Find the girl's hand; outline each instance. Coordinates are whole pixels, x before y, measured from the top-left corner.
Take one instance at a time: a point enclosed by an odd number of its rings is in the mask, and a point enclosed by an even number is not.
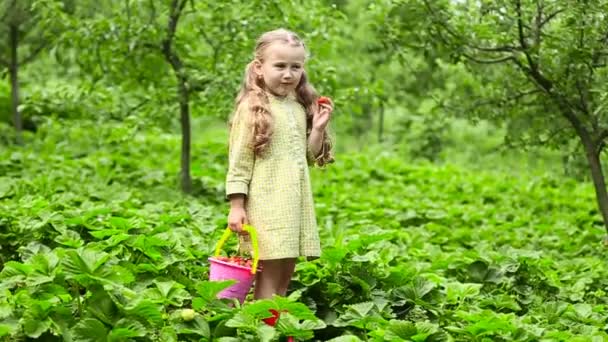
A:
[[[326,100],[318,103],[318,111],[314,113],[313,118],[313,129],[320,130],[324,130],[328,123],[331,117],[331,113],[333,112],[333,102],[328,98],[323,98]]]
[[[243,224],[248,224],[246,212],[244,207],[233,206],[235,207],[231,207],[228,218],[228,225],[230,229],[234,232],[241,234],[247,234],[247,232],[243,230]]]

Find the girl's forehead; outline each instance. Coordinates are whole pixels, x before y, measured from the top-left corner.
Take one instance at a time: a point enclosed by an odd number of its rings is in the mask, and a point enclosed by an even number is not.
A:
[[[269,61],[277,61],[277,60],[293,62],[304,62],[306,58],[306,51],[302,45],[294,45],[290,43],[276,42],[271,44],[265,49],[264,53],[264,57]]]

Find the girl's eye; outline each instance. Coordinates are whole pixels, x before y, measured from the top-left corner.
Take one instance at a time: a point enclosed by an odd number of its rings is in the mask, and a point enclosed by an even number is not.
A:
[[[292,67],[295,69],[298,70],[302,67],[300,65],[296,65]]]
[[[275,64],[275,67],[279,68],[283,68],[286,66],[283,64]]]

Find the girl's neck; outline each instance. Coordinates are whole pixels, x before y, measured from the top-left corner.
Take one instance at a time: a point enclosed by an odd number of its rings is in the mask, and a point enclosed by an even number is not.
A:
[[[291,92],[286,95],[277,95],[267,90],[265,91],[269,99],[274,99],[278,101],[282,101],[291,100],[296,98],[295,92]]]

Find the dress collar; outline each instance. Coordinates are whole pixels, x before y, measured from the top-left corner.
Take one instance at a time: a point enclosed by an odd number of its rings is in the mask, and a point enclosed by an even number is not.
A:
[[[269,92],[267,92],[268,97],[269,101],[272,101],[282,103],[288,102],[296,100],[296,96],[295,92],[291,92],[288,94],[284,96],[278,96]]]

